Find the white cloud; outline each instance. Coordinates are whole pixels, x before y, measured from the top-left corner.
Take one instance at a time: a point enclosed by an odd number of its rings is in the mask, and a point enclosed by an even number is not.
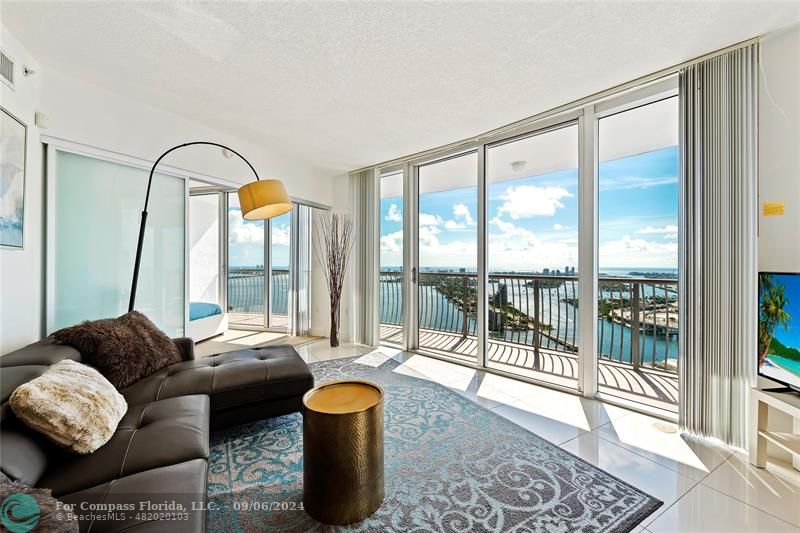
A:
[[[676,242],[654,242],[643,239],[636,239],[626,235],[621,239],[608,241],[601,243],[599,255],[600,268],[631,267],[676,268],[678,259],[678,247]]]
[[[272,229],[271,242],[273,246],[283,246],[287,247],[290,246],[290,230],[289,226],[279,226],[273,225]]]
[[[264,239],[264,234],[263,225],[244,221],[241,216],[233,212],[229,214],[229,226],[230,242],[236,244],[259,244],[263,245]]]
[[[424,213],[419,213],[419,224],[422,228],[422,226],[434,227],[443,224],[443,219],[439,215]]]
[[[385,218],[387,221],[398,222],[402,222],[402,215],[397,204],[390,204],[388,212]]]
[[[498,216],[506,213],[513,219],[526,218],[536,216],[553,216],[557,209],[565,207],[561,200],[573,196],[567,190],[561,187],[542,187],[526,185],[515,187],[510,187],[499,197],[505,202],[497,211]]]
[[[499,217],[495,217],[489,222],[503,233],[499,235],[495,234],[490,234],[490,239],[500,242],[505,242],[514,243],[514,249],[523,249],[534,248],[540,245],[541,241],[530,231],[524,228],[516,226],[512,223],[503,221]]]
[[[380,251],[384,253],[398,253],[402,252],[403,236],[403,231],[398,231],[380,237]]]
[[[463,219],[464,223],[468,225],[475,225],[475,222],[470,212],[469,207],[462,203],[453,205],[453,213],[455,218]]]
[[[677,225],[667,224],[666,226],[660,227],[647,226],[636,231],[637,234],[677,234],[678,230]]]
[[[490,231],[488,238],[489,251],[488,258],[490,268],[497,270],[510,270],[525,271],[540,270],[544,268],[562,268],[567,265],[577,266],[577,256],[578,252],[577,239],[557,239],[541,238],[527,229],[495,217],[490,221],[491,227],[498,229],[499,233]]]
[[[462,203],[453,205],[453,214],[454,218],[445,222],[444,225],[445,229],[456,231],[465,229],[470,226],[475,226],[476,223],[471,214],[468,206]]]
[[[557,223],[553,225],[553,230],[557,231],[561,231],[569,229],[571,227],[560,224]]]

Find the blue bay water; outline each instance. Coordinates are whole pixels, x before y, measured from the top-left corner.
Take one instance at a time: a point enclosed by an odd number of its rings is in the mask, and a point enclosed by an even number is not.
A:
[[[424,286],[420,286],[420,327],[458,333],[463,332],[464,312],[432,286]],[[578,344],[578,308],[561,300],[575,296],[571,291],[562,289],[559,299],[555,290],[551,291],[552,317],[549,305],[543,305],[541,321],[551,325],[558,338],[570,344]],[[602,319],[598,323],[598,346],[601,353],[615,361],[630,362],[632,331],[628,326]],[[645,364],[651,364],[668,359],[678,359],[678,343],[676,335],[667,339],[662,335],[655,336],[646,331],[641,331],[639,336],[640,348],[640,360]],[[380,319],[383,324],[402,324],[402,291],[400,282],[381,282],[380,287]],[[531,290],[513,288],[508,295],[512,304],[518,309],[528,309],[533,299]],[[533,346],[535,332],[530,331],[505,331],[500,338],[513,342]],[[558,349],[561,344],[545,335],[540,335],[539,344],[542,348]],[[467,317],[468,334],[475,335],[477,324],[473,317]],[[664,291],[656,289],[654,293],[647,291],[646,295],[664,296]],[[548,300],[548,290],[542,293],[543,300]],[[497,338],[498,333],[494,333],[492,338]]]

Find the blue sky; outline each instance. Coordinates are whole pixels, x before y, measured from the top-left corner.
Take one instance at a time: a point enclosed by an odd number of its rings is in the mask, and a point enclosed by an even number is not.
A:
[[[678,146],[671,147],[601,163],[599,178],[599,254],[600,268],[660,269],[677,267],[678,165]],[[563,270],[567,266],[577,266],[578,212],[578,170],[569,170],[489,184],[487,210],[488,224],[489,268],[495,271],[540,271],[544,268]],[[476,264],[476,247],[477,189],[471,187],[427,194],[420,197],[420,266],[433,268],[456,267],[474,269]],[[381,202],[381,266],[400,266],[402,254],[402,198],[384,198]]]
[[[229,263],[231,267],[252,267],[265,264],[264,253],[264,221],[247,221],[242,219],[240,208],[232,206],[228,211],[229,235]],[[289,262],[289,241],[290,221],[291,213],[272,218],[272,264],[275,269],[286,269]]]
[[[774,275],[774,277],[786,287],[785,292],[788,302],[787,308],[785,309],[792,319],[789,323],[789,329],[779,325],[776,329],[774,337],[786,346],[800,349],[800,275]]]

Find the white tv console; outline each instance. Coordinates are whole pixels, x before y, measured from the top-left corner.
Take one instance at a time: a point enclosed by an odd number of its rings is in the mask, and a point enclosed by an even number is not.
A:
[[[759,468],[765,468],[767,460],[767,443],[770,442],[782,449],[792,454],[792,464],[795,469],[800,470],[800,395],[792,392],[781,392],[757,388],[751,389],[751,415],[754,429],[750,439],[750,463]],[[793,418],[793,433],[782,433],[768,430],[768,416],[769,406],[787,413]]]

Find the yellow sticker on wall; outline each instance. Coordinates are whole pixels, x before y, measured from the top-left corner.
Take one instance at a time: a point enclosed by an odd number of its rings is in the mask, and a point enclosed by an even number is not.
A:
[[[784,202],[763,202],[763,216],[779,216],[784,215],[785,209]]]

